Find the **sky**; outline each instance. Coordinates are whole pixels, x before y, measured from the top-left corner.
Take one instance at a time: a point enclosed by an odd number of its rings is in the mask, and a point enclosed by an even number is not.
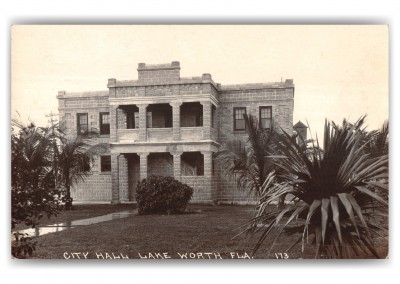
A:
[[[79,91],[107,90],[107,79],[130,80],[137,79],[137,65],[142,62],[152,64],[180,61],[182,77],[199,76],[204,73],[210,73],[216,83],[226,84],[276,82],[293,78],[295,86],[294,124],[300,120],[310,125],[312,136],[316,133],[321,137],[325,118],[340,123],[344,118],[354,121],[366,113],[368,130],[379,128],[388,117],[389,80],[388,29],[387,25],[259,25],[229,26],[186,25],[173,26],[169,25],[93,26],[63,25],[16,25],[12,28],[11,53],[11,116],[19,112],[23,121],[29,118],[38,125],[47,125],[49,112],[57,113],[58,103],[56,97],[59,90],[70,92]]]

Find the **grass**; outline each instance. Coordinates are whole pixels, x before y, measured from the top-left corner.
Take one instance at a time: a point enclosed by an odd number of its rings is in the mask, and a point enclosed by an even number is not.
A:
[[[209,206],[191,205],[188,209],[200,211],[199,213],[176,215],[133,215],[126,218],[87,226],[82,226],[69,230],[43,236],[37,238],[38,244],[33,258],[50,259],[60,259],[72,257],[72,253],[82,253],[78,256],[83,259],[83,253],[87,254],[87,258],[97,258],[96,253],[104,257],[111,256],[127,256],[131,259],[137,259],[141,257],[156,258],[162,258],[167,257],[178,258],[186,253],[187,257],[204,258],[214,258],[219,256],[224,259],[251,256],[252,249],[257,240],[257,237],[243,241],[237,239],[231,240],[239,231],[237,229],[252,217],[254,212],[254,206]],[[85,206],[76,206],[75,210],[61,214],[50,223],[56,223],[71,220],[82,219],[118,211],[127,210],[128,205],[87,205]],[[280,253],[284,253],[289,244],[295,240],[298,236],[284,236],[278,240],[273,250],[268,255],[268,249],[273,239],[267,240],[260,250],[255,254],[253,258],[281,258]],[[299,246],[287,254],[288,258],[315,258],[312,246],[307,246],[305,252],[301,252]]]

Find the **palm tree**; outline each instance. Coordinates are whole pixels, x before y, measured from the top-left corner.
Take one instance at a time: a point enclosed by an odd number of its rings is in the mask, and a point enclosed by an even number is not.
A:
[[[91,166],[96,156],[106,152],[108,147],[107,144],[97,144],[92,140],[85,137],[78,137],[73,140],[69,140],[63,137],[60,137],[60,142],[57,148],[56,158],[57,162],[57,174],[58,182],[65,188],[65,210],[70,210],[72,206],[71,188],[79,182],[84,181],[87,177],[91,175]]]
[[[386,154],[388,154],[389,150],[389,122],[385,121],[380,129],[378,130],[371,131],[369,134],[370,139],[366,146],[366,151],[370,153],[373,157],[377,157]]]
[[[223,167],[225,174],[229,177],[235,178],[240,189],[247,191],[249,195],[259,197],[261,192],[261,188],[269,172],[273,171],[274,165],[269,157],[275,150],[273,142],[275,136],[279,136],[279,131],[277,125],[272,122],[270,129],[262,129],[255,117],[244,114],[246,130],[248,137],[247,141],[235,140],[229,141],[224,144],[216,154],[216,158]]]
[[[387,216],[388,202],[374,191],[379,189],[387,192],[388,187],[386,183],[388,176],[388,154],[382,154],[375,157],[366,151],[366,145],[371,142],[371,137],[367,140],[363,127],[364,117],[353,124],[344,121],[341,126],[325,122],[323,151],[310,151],[307,155],[288,133],[279,137],[279,141],[275,143],[284,157],[272,159],[278,170],[267,177],[262,188],[261,200],[256,217],[251,220],[249,226],[243,231],[254,235],[261,234],[254,249],[255,253],[272,231],[277,230],[277,236],[271,245],[271,250],[277,239],[284,233],[290,235],[295,234],[299,235],[295,242],[288,246],[288,250],[300,243],[303,251],[306,243],[310,240],[315,246],[315,257],[342,258],[349,258],[362,253],[372,253],[375,257],[380,258],[374,244],[375,238],[386,232],[387,227],[377,221],[376,216]],[[294,195],[293,202],[282,209],[272,212],[268,209],[268,205],[281,196],[288,194]],[[319,147],[318,140],[312,147]],[[276,183],[277,178],[282,181]]]
[[[52,127],[37,127],[32,121],[26,125],[22,123],[17,119],[12,119],[11,150],[11,189],[12,211],[12,229],[17,224],[23,222],[27,225],[33,227],[38,224],[40,218],[45,214],[49,217],[58,213],[60,209],[60,205],[58,197],[61,193],[55,182],[55,173],[53,165],[53,131]]]

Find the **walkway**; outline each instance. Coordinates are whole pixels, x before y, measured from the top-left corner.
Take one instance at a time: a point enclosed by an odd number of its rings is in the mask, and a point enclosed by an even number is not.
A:
[[[60,223],[44,226],[40,226],[23,230],[16,231],[21,234],[25,234],[31,237],[36,237],[67,230],[72,229],[78,226],[85,226],[103,222],[115,220],[125,218],[138,213],[137,209],[135,210],[123,211],[95,217],[84,219]]]

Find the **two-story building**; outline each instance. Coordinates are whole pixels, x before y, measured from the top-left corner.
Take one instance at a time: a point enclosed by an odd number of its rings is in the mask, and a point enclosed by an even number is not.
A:
[[[175,61],[169,64],[149,65],[141,62],[138,66],[138,79],[126,81],[108,79],[108,91],[73,93],[62,91],[58,93],[60,122],[65,125],[69,138],[89,132],[98,132],[97,142],[110,143],[109,154],[100,156],[93,165],[93,174],[86,180],[73,188],[72,195],[75,201],[120,202],[134,202],[137,182],[151,175],[171,176],[195,188],[192,202],[203,203],[247,203],[252,201],[245,193],[238,189],[234,181],[225,176],[219,164],[213,159],[213,155],[225,141],[236,139],[246,139],[245,125],[243,117],[244,113],[256,116],[260,120],[262,127],[268,128],[272,118],[284,129],[289,132],[293,131],[294,80],[273,83],[222,85],[214,82],[210,74],[188,78],[180,77],[180,63]]]

